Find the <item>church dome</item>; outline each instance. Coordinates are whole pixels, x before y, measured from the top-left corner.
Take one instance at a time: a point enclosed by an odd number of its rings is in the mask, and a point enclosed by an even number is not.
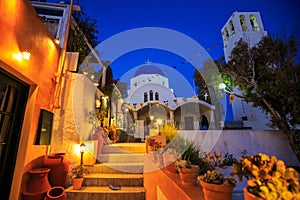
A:
[[[134,77],[145,74],[158,74],[164,76],[164,74],[161,69],[157,67],[154,65],[144,65],[142,66],[135,72]]]

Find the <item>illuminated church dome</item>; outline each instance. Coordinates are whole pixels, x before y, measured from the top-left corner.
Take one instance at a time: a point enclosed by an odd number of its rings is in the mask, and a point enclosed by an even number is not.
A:
[[[144,65],[142,66],[135,72],[134,77],[145,74],[158,74],[164,76],[164,74],[161,69],[157,67],[154,65]]]

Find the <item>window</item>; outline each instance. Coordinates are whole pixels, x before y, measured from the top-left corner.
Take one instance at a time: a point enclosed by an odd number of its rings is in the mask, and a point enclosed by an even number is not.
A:
[[[147,102],[148,100],[148,95],[146,91],[144,94],[144,102]]]
[[[148,100],[153,101],[153,91],[151,89],[149,93],[150,99]]]
[[[159,99],[159,95],[157,91],[155,94],[155,100],[158,101]]]
[[[252,28],[253,31],[259,31],[259,29],[257,21],[256,16],[252,15],[250,15],[250,21]]]
[[[232,20],[230,20],[229,25],[230,25],[231,35],[234,36],[235,34],[235,28],[234,28]]]
[[[246,23],[245,16],[244,15],[240,15],[239,19],[240,17],[240,23],[242,27],[243,32],[244,31],[248,31],[248,29]]]
[[[225,38],[225,42],[228,42],[229,38],[229,35],[227,27],[226,27],[223,32],[223,37]]]

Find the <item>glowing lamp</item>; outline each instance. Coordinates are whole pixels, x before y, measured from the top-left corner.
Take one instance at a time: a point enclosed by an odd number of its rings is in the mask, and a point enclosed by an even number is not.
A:
[[[80,152],[81,156],[80,165],[83,165],[83,155],[86,149],[86,145],[83,143],[81,143],[80,146]]]
[[[22,58],[25,60],[29,60],[31,55],[31,53],[27,51],[23,51],[22,54]]]

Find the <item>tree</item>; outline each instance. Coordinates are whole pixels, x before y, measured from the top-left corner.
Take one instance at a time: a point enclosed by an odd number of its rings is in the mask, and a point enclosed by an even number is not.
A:
[[[71,23],[71,26],[68,39],[67,47],[67,51],[72,52],[79,52],[79,63],[80,65],[89,54],[90,53],[90,49],[88,47],[87,42],[89,42],[92,47],[95,47],[98,43],[98,39],[96,35],[100,32],[96,29],[97,24],[97,20],[90,17],[83,11],[78,12],[78,11],[72,13],[73,18],[74,16],[75,22]]]
[[[277,127],[283,133],[290,144],[299,160],[300,160],[300,153],[299,148],[296,144],[294,135],[296,134],[294,131],[296,126],[300,124],[300,66],[295,61],[297,53],[297,48],[295,38],[291,37],[286,40],[278,39],[273,39],[267,36],[262,39],[257,45],[252,48],[249,48],[248,44],[240,40],[237,45],[233,50],[229,62],[224,65],[224,73],[230,76],[234,85],[237,86],[242,93],[241,95],[233,94],[249,102],[253,102],[253,105],[260,108],[265,113],[269,115],[271,119],[271,127]]]

